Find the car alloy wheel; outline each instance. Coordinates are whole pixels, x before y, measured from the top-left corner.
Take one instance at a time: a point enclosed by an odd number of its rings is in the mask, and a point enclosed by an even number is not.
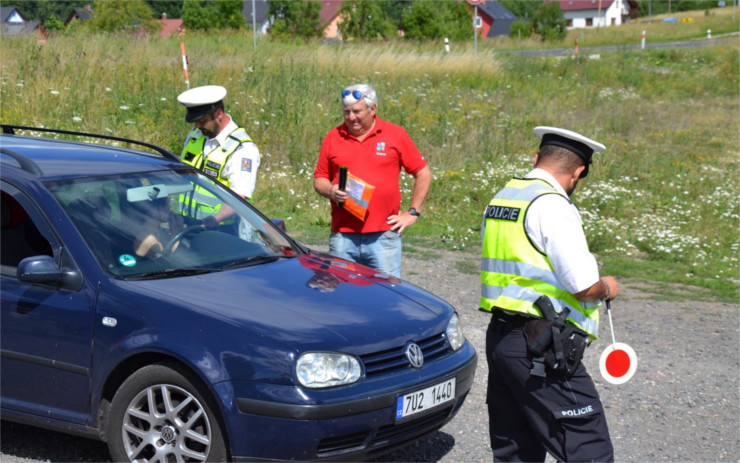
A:
[[[215,415],[194,386],[178,372],[163,365],[151,365],[141,369],[124,382],[112,402],[107,434],[110,438],[109,449],[114,460],[135,462],[156,461],[222,461],[226,459],[224,440]]]

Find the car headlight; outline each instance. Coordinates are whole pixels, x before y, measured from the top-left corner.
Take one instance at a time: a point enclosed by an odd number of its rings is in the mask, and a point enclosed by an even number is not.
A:
[[[301,355],[296,364],[296,376],[301,385],[310,388],[321,388],[354,383],[360,378],[362,370],[358,359],[353,356],[341,353],[319,352],[309,352]]]
[[[463,346],[465,342],[465,338],[463,333],[462,328],[458,315],[454,313],[447,327],[446,331],[446,335],[448,339],[453,350],[455,351],[459,349]]]

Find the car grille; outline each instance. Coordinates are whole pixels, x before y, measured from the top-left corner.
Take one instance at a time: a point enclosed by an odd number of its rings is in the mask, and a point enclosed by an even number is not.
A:
[[[409,367],[409,362],[405,355],[405,346],[399,347],[361,356],[368,377],[389,372],[395,370]],[[424,360],[428,361],[446,354],[451,351],[451,349],[444,334],[439,334],[432,337],[419,341],[415,341],[421,348],[424,356]]]

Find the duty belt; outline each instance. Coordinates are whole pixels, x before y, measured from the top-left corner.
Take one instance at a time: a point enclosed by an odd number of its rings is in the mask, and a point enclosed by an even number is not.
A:
[[[513,313],[494,307],[491,311],[492,321],[490,322],[499,325],[504,325],[508,329],[514,329],[523,327],[528,321],[534,318],[522,315]]]

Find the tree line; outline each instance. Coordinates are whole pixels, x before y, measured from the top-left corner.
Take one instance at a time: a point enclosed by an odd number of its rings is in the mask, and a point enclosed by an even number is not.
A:
[[[411,40],[449,38],[456,41],[470,40],[472,23],[471,8],[465,0],[343,0],[340,12],[341,20],[340,30],[343,37],[363,41],[386,40],[400,36]],[[250,24],[243,15],[244,0],[97,0],[92,3],[93,14],[91,20],[85,22],[84,27],[97,31],[114,32],[143,28],[154,30],[158,28],[156,21],[164,13],[170,18],[182,18],[185,28],[193,30],[249,29]],[[308,40],[323,37],[320,0],[268,0],[268,15],[271,19],[269,38],[275,40]],[[512,24],[511,37],[530,37],[534,31],[544,40],[560,40],[566,34],[566,20],[557,2],[546,3],[533,0],[498,0],[501,4],[522,20]],[[62,30],[64,21],[74,9],[91,4],[83,0],[0,0],[3,6],[16,6],[27,19],[41,21],[49,30]],[[715,7],[717,0],[637,0],[640,15],[657,14]]]

